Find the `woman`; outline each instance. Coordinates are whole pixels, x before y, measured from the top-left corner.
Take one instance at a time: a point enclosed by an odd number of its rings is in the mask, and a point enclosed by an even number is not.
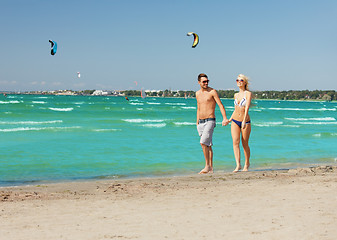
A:
[[[244,74],[239,74],[236,80],[237,84],[239,88],[239,92],[234,95],[234,101],[235,109],[229,121],[233,121],[231,124],[231,133],[233,141],[233,149],[236,162],[236,169],[232,172],[237,172],[241,170],[240,155],[240,134],[241,136],[242,144],[244,151],[245,159],[245,163],[244,167],[242,171],[248,171],[250,164],[249,160],[250,158],[250,148],[248,144],[249,139],[251,131],[250,117],[248,113],[251,102],[252,94],[248,88],[248,79]]]

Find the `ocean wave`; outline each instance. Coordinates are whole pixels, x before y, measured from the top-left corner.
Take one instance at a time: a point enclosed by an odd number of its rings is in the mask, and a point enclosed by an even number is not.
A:
[[[161,128],[166,126],[166,123],[161,123],[157,124],[146,124],[142,125],[143,127],[156,128]]]
[[[123,131],[120,129],[95,129],[92,131],[99,132],[110,132],[119,131]]]
[[[181,126],[196,125],[196,123],[188,122],[174,122],[175,125]]]
[[[41,101],[32,101],[32,103],[39,104],[45,104],[47,102]]]
[[[82,128],[79,126],[76,126],[72,127],[24,127],[16,128],[4,129],[0,129],[0,132],[10,132],[27,131],[33,131],[50,130],[62,130],[75,129]]]
[[[196,107],[180,107],[183,109],[196,109]]]
[[[161,103],[153,102],[147,102],[147,104],[154,105],[161,105]]]
[[[318,133],[311,135],[314,137],[333,137],[337,136],[337,133],[328,133],[324,132],[326,133]]]
[[[133,123],[149,123],[147,122],[154,123],[158,123],[163,122],[166,120],[158,119],[160,120],[148,119],[122,119],[123,121]]]
[[[63,111],[66,112],[71,111],[75,108],[51,108],[51,107],[48,109],[55,111]]]
[[[294,121],[333,121],[337,120],[333,117],[325,117],[323,118],[285,118],[283,119]]]
[[[283,124],[283,122],[281,121],[277,122],[270,122],[256,123],[252,124],[255,126],[264,127],[270,127],[279,126]]]
[[[335,122],[297,122],[298,124],[305,125],[337,125],[337,121]]]
[[[144,105],[144,103],[138,103],[130,102],[131,105]]]
[[[0,124],[15,125],[33,125],[44,124],[48,124],[61,123],[64,121],[60,120],[53,120],[49,121],[0,121]]]
[[[136,108],[136,110],[140,111],[144,109],[142,108]]]
[[[0,101],[0,104],[15,104],[20,103],[20,101],[14,100],[12,101]]]
[[[185,103],[164,103],[167,105],[180,106],[184,106],[187,104]]]
[[[336,108],[324,108],[314,109],[310,108],[312,109],[298,108],[268,108],[269,110],[284,111],[336,111]]]

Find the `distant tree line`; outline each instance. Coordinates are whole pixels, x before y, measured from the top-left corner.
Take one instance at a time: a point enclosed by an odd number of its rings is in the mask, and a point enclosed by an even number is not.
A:
[[[291,91],[256,91],[255,90],[254,95],[256,99],[269,99],[290,100],[321,100],[328,101],[337,100],[337,92],[333,90],[313,90],[315,91],[303,90],[299,91],[293,90],[289,90]]]
[[[337,92],[333,90],[313,90],[315,91],[303,90],[299,91],[293,90],[287,91],[253,91],[254,99],[266,99],[289,100],[321,100],[328,101],[337,100]],[[158,91],[146,92],[146,96],[159,97],[195,97],[195,91],[177,91],[166,90],[162,91]],[[217,90],[218,94],[220,98],[233,98],[236,91],[232,90]],[[140,91],[134,90],[127,90],[122,92],[127,96],[141,96]]]
[[[291,90],[287,91],[253,91],[253,95],[255,99],[264,99],[287,100],[312,100],[333,101],[337,101],[337,92],[334,90],[316,90],[312,91],[306,90]],[[174,91],[166,89],[167,90],[151,91],[146,91],[146,95],[152,97],[170,97],[195,98],[195,91]],[[78,91],[66,90],[61,91],[57,91],[49,92],[41,91],[23,92],[21,93],[0,91],[1,95],[5,96],[5,94],[54,94],[61,93],[66,91],[69,92],[74,93],[74,95],[92,95],[96,90],[86,90]],[[111,92],[110,95],[114,95],[137,96],[141,96],[141,91],[137,90],[124,90],[126,91]],[[218,94],[220,98],[234,98],[234,94],[238,91],[232,90],[217,90]]]

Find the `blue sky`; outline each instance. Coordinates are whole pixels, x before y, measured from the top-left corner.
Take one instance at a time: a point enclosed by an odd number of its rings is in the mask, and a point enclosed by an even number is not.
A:
[[[73,1],[20,0],[0,0],[0,90],[17,91],[70,89],[74,90],[95,89],[119,90],[143,88],[147,89],[198,90],[197,75],[202,72],[208,74],[211,86],[217,89],[236,89],[235,78],[241,72],[250,77],[252,90],[317,90],[337,89],[336,71],[337,67],[337,1],[333,0],[302,1],[296,0],[284,0],[202,1],[169,0],[167,1],[127,0]],[[195,48],[191,48],[193,39],[185,34],[191,31],[198,33],[200,37],[199,45]],[[58,43],[58,51],[55,56],[51,56],[49,38]],[[77,78],[77,71],[81,72],[81,78]]]

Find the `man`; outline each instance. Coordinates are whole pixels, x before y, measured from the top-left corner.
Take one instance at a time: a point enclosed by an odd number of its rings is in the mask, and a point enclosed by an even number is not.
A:
[[[198,77],[198,82],[201,88],[196,92],[197,106],[197,128],[200,138],[200,143],[204,154],[205,160],[205,168],[200,171],[199,174],[213,173],[213,162],[212,139],[214,128],[216,124],[215,113],[215,107],[217,103],[219,107],[223,118],[222,125],[226,126],[229,122],[226,116],[226,112],[224,107],[215,89],[208,87],[209,80],[206,74],[202,73]]]

